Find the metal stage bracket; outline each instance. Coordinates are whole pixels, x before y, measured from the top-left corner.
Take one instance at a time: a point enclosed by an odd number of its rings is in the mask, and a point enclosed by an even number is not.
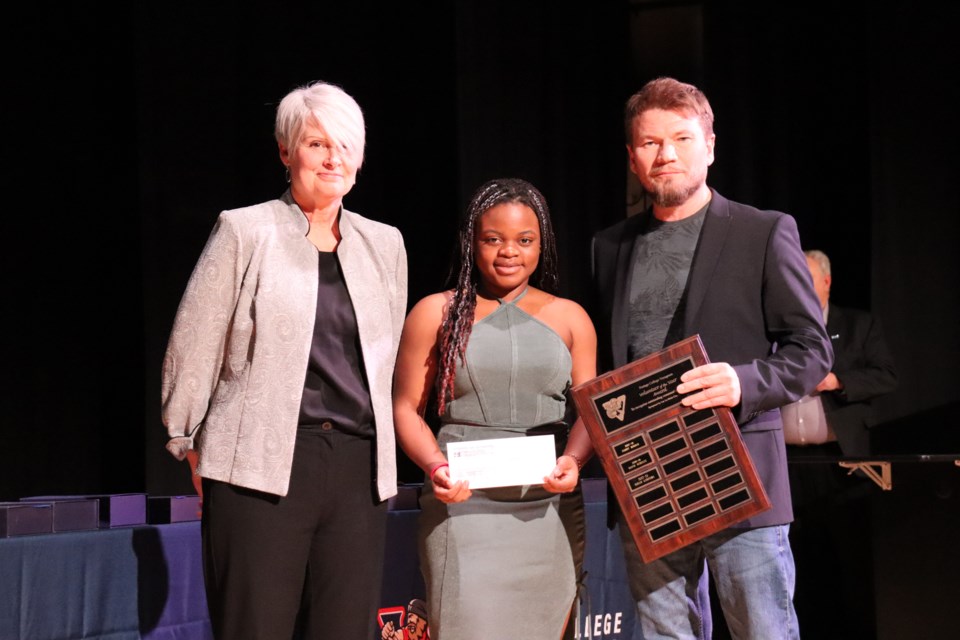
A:
[[[840,461],[838,464],[842,467],[849,469],[848,475],[852,474],[857,470],[861,471],[883,490],[888,491],[892,489],[892,484],[891,463],[888,461],[858,461],[854,462]],[[959,466],[960,461],[956,461]]]

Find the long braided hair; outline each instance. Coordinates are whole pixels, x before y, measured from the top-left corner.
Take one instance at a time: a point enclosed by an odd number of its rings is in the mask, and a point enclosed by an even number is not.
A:
[[[531,277],[531,283],[538,288],[552,294],[558,293],[557,255],[555,237],[548,207],[545,198],[538,189],[525,180],[513,178],[502,178],[487,181],[475,192],[459,226],[459,245],[453,259],[447,285],[454,290],[439,333],[439,357],[437,381],[437,413],[442,416],[448,401],[452,399],[457,361],[464,362],[467,345],[474,321],[479,276],[474,257],[476,221],[491,208],[504,203],[517,203],[529,207],[539,220],[541,249],[538,266]]]

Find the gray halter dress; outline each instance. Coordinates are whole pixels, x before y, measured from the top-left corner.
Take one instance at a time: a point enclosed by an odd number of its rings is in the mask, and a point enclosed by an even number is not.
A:
[[[428,478],[423,487],[419,528],[419,550],[427,594],[430,633],[433,640],[488,640],[495,638],[559,640],[576,596],[576,578],[582,563],[584,531],[583,503],[579,491],[561,496],[534,485],[473,490],[472,497],[463,503],[447,505],[436,499]],[[572,360],[565,343],[554,331],[516,306],[526,292],[511,302],[502,302],[497,310],[473,325],[466,354],[466,365],[458,364],[453,401],[449,401],[438,432],[438,443],[445,454],[449,442],[555,434],[558,451],[562,451],[567,436],[565,394],[570,385]]]

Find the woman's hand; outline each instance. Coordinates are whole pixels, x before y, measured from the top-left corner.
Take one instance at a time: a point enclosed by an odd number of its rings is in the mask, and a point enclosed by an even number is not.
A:
[[[470,498],[472,494],[468,482],[464,480],[452,482],[449,473],[449,466],[445,463],[434,468],[431,472],[431,478],[434,488],[434,495],[442,502],[448,504],[462,502]]]
[[[553,493],[567,493],[571,492],[576,488],[579,478],[579,469],[577,461],[571,455],[561,455],[557,460],[556,466],[550,474],[544,478],[544,488]]]

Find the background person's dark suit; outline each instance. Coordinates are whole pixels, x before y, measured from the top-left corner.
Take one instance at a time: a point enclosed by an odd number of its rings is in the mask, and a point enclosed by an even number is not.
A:
[[[667,344],[698,333],[712,362],[727,362],[735,369],[741,385],[741,402],[733,411],[748,449],[773,506],[737,526],[756,527],[787,523],[793,520],[785,450],[779,407],[809,393],[831,368],[832,354],[793,218],[782,213],[760,210],[728,200],[713,190],[684,294],[666,340]],[[601,371],[627,364],[627,311],[635,240],[645,227],[650,211],[635,215],[597,234],[593,242],[593,265],[597,299],[594,307]]]
[[[835,360],[832,370],[843,385],[842,390],[823,392],[821,398],[828,423],[834,431],[843,454],[847,456],[861,456],[870,454],[869,429],[874,423],[871,401],[877,397],[893,391],[897,385],[897,376],[893,359],[884,339],[880,321],[868,312],[840,307],[830,303],[827,316],[827,330],[833,346]]]

